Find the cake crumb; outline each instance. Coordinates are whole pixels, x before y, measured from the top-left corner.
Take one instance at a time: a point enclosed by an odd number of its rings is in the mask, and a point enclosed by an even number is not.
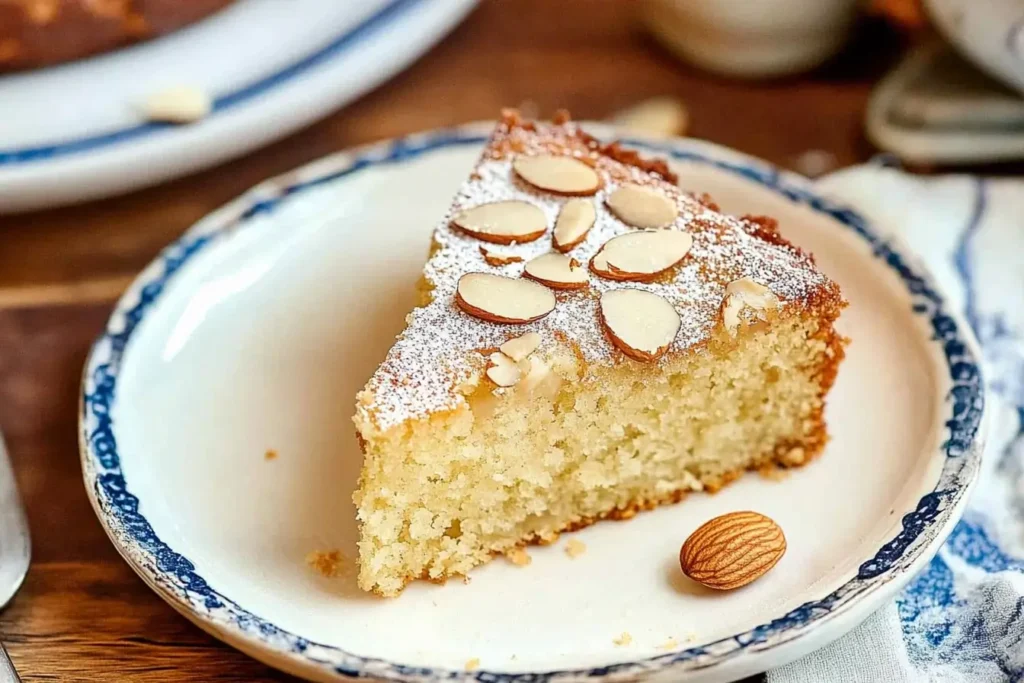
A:
[[[565,549],[566,554],[571,558],[575,559],[586,552],[586,545],[580,541],[571,538],[567,543]]]
[[[688,631],[685,635],[684,642],[693,642],[697,639],[698,635],[695,631]]]
[[[633,639],[630,633],[624,631],[621,635],[614,639],[613,638],[613,643],[617,646],[626,646],[632,643]]]
[[[270,461],[275,460],[278,456],[278,452],[274,449],[266,449],[264,456],[265,461]]]
[[[330,551],[312,551],[306,557],[306,564],[318,573],[327,578],[335,578],[343,573],[346,563],[346,558],[339,550],[332,550]]]
[[[507,552],[506,557],[514,564],[521,567],[529,565],[532,561],[531,557],[524,548],[518,547]]]
[[[471,672],[476,670],[480,667],[480,662],[479,658],[472,658],[467,660],[464,667],[467,672]]]
[[[769,463],[760,468],[758,471],[761,476],[772,481],[781,481],[785,479],[789,476],[789,470],[784,468],[779,467],[773,463]]]
[[[679,644],[675,638],[671,637],[661,644],[657,646],[658,649],[665,650],[674,650]]]

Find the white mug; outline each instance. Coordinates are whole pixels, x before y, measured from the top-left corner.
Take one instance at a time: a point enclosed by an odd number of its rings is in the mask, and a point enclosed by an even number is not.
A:
[[[857,13],[860,0],[644,0],[642,10],[644,21],[657,38],[680,57],[710,71],[730,76],[749,77],[779,76],[812,69],[835,54],[844,44]]]

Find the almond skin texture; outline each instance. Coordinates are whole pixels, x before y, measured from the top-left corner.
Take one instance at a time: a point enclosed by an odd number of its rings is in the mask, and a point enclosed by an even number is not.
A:
[[[786,551],[786,540],[781,528],[771,519],[756,512],[745,511],[730,513],[711,519],[693,532],[683,545],[680,552],[680,565],[684,574],[696,582],[716,590],[730,590],[747,585],[766,573],[779,561]]]

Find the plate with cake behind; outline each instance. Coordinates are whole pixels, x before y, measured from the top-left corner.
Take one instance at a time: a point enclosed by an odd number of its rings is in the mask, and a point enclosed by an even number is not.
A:
[[[392,77],[440,40],[473,8],[473,0],[430,2],[426,0],[266,0],[145,3],[142,13],[113,18],[109,13],[128,3],[106,3],[98,11],[92,2],[54,0],[50,2],[2,3],[0,20],[11,33],[0,33],[0,214],[39,209],[123,193],[206,168],[266,144],[324,116]],[[112,41],[93,46],[110,48],[140,35],[149,35],[178,16],[217,4],[225,6],[220,11],[164,36],[83,59],[43,68],[28,68],[56,57],[50,49],[63,38],[68,47],[84,47],[91,37]],[[181,112],[179,98],[189,104],[189,111]],[[26,60],[4,61],[4,54]],[[7,72],[8,64],[23,68]]]
[[[725,213],[773,216],[784,237],[810,252],[849,302],[836,326],[851,341],[825,409],[831,440],[811,464],[766,478],[751,472],[714,495],[700,493],[622,521],[606,521],[528,549],[529,564],[499,558],[444,586],[414,581],[397,598],[380,598],[357,587],[357,526],[351,498],[362,462],[351,419],[356,395],[382,360],[413,306],[432,230],[479,155],[491,125],[432,132],[338,154],[266,183],[201,221],[145,270],[119,303],[84,368],[81,440],[85,482],[101,522],[125,559],[160,596],[204,630],[273,666],[313,680],[341,680],[359,675],[394,680],[726,680],[781,665],[844,634],[892,596],[933,555],[957,519],[977,474],[983,442],[983,389],[976,343],[917,260],[897,242],[879,234],[856,212],[817,196],[810,182],[729,150],[692,140],[626,141],[643,154],[668,158],[684,189],[709,194]],[[734,592],[713,592],[684,578],[679,569],[679,546],[697,527],[718,514],[751,509],[773,518],[785,532],[789,550],[766,576]],[[615,131],[585,127],[604,139]]]

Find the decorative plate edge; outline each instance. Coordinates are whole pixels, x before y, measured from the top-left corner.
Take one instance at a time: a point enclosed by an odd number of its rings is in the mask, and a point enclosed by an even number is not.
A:
[[[914,312],[929,324],[943,352],[950,375],[948,438],[942,446],[947,459],[935,489],[921,498],[915,510],[903,516],[901,532],[859,568],[858,575],[823,598],[800,605],[783,616],[748,631],[696,647],[643,660],[582,669],[531,673],[471,672],[404,665],[356,655],[287,632],[248,611],[207,584],[189,560],[166,546],[138,510],[139,500],[129,492],[120,467],[111,414],[121,360],[133,332],[177,272],[206,247],[293,194],[336,180],[369,167],[402,162],[440,148],[483,143],[482,124],[413,135],[336,154],[261,184],[201,221],[163,251],[142,273],[116,305],[105,330],[91,350],[83,372],[80,420],[80,447],[86,488],[98,517],[120,553],[143,578],[178,609],[190,612],[216,632],[233,631],[239,638],[282,654],[297,663],[345,677],[371,677],[414,682],[469,680],[485,683],[537,683],[584,678],[605,678],[701,669],[750,653],[772,649],[803,635],[810,627],[844,612],[856,596],[875,591],[907,571],[950,526],[950,516],[962,505],[977,476],[984,439],[984,385],[977,342],[959,315],[945,311],[944,300],[927,269],[910,257],[897,240],[881,237],[853,210],[818,196],[806,180],[744,155],[706,143],[628,139],[623,142],[682,161],[704,164],[741,176],[836,220],[871,245],[873,254],[897,273],[912,298]]]

